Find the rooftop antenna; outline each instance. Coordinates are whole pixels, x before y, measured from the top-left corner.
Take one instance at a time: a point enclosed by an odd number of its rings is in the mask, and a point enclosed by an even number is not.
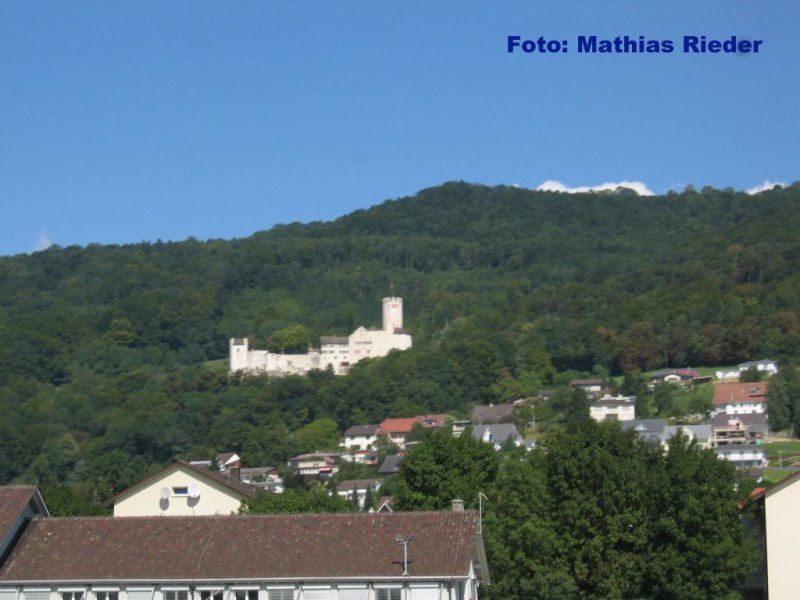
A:
[[[402,544],[404,548],[403,575],[404,576],[408,576],[408,544],[412,543],[414,539],[414,535],[408,535],[405,539],[401,534],[397,534],[395,538],[395,542]]]
[[[482,534],[482,499],[486,499],[488,502],[489,498],[480,491],[478,491],[479,511],[478,534]]]

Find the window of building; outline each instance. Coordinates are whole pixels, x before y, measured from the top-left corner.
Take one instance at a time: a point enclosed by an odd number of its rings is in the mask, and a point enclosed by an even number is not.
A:
[[[339,586],[339,600],[366,600],[367,596],[367,591],[366,587],[343,587]]]
[[[294,588],[279,588],[277,589],[268,589],[268,600],[294,600]]]
[[[173,496],[178,497],[189,497],[189,490],[187,486],[172,487],[172,492]]]
[[[199,590],[200,600],[223,600],[223,590],[219,589],[215,589],[211,590],[207,589],[205,590]]]
[[[376,600],[401,600],[401,595],[402,589],[398,587],[399,588],[376,588],[375,590]]]
[[[119,600],[119,595],[118,591],[102,591],[94,590],[94,595],[96,600]]]
[[[246,590],[238,589],[234,590],[235,600],[258,600],[258,589],[250,589]]]
[[[439,597],[439,590],[438,586],[412,586],[410,590],[412,600],[437,600]]]
[[[33,589],[29,588],[27,589],[23,589],[24,596],[26,600],[49,600],[50,594],[50,589],[41,589],[43,588]]]
[[[330,588],[307,588],[303,587],[303,596],[304,600],[330,600]]]
[[[189,600],[189,593],[188,589],[177,590],[173,589],[174,590],[164,590],[164,600]]]
[[[61,600],[84,600],[85,590],[59,590]]]
[[[0,589],[0,600],[16,600],[17,596],[17,592],[16,589]]]

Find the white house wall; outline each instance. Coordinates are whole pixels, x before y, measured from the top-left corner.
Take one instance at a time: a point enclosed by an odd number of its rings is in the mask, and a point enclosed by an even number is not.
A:
[[[770,600],[796,600],[800,587],[800,570],[797,565],[797,542],[800,538],[800,520],[797,509],[800,504],[800,485],[795,483],[766,496],[766,535],[768,566],[768,587]]]
[[[114,516],[181,516],[226,514],[237,513],[241,503],[241,497],[222,485],[218,486],[207,480],[197,478],[187,470],[180,469],[168,473],[132,493],[127,497],[117,499],[114,506]],[[195,485],[200,495],[196,498],[174,494],[176,488],[187,488]],[[162,490],[167,490],[166,498],[162,498]]]

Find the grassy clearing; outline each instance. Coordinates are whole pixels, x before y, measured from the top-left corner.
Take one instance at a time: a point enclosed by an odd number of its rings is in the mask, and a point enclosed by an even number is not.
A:
[[[798,472],[796,469],[767,468],[764,472],[763,479],[761,485],[769,486],[779,482],[789,476]]]
[[[228,368],[228,359],[218,359],[216,360],[205,361],[203,364],[203,369],[216,373],[223,373],[227,372]]]
[[[764,445],[765,453],[768,459],[777,459],[780,452],[784,458],[790,457],[795,458],[800,456],[800,441],[786,441],[782,442],[771,442]]]

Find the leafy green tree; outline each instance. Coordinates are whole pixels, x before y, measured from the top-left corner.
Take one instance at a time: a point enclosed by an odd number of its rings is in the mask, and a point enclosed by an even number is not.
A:
[[[267,492],[261,492],[254,499],[244,499],[240,512],[252,514],[263,513],[323,513],[352,512],[356,510],[348,499],[342,498],[334,494],[332,495],[322,490],[310,491],[303,489],[288,489],[279,495]]]
[[[299,324],[296,324],[274,332],[267,340],[267,348],[270,352],[292,354],[301,354],[306,353],[311,342],[311,333],[307,327]]]
[[[664,418],[672,415],[674,411],[673,386],[671,384],[663,382],[657,382],[654,387],[653,398],[657,411],[658,416]]]
[[[750,367],[740,374],[739,378],[740,382],[758,382],[762,380],[762,373],[755,367]]]
[[[505,463],[484,505],[486,511],[485,532],[494,581],[485,595],[502,600],[550,598],[739,598],[738,587],[752,565],[753,554],[740,525],[733,467],[679,435],[672,439],[665,453],[659,445],[638,441],[632,431],[622,432],[617,425],[584,421],[547,434],[539,447],[519,460]]]
[[[332,419],[326,418],[321,418],[307,424],[291,434],[291,439],[292,453],[295,454],[337,449],[339,445],[340,433],[338,425]]]
[[[791,428],[796,432],[800,431],[800,372],[795,366],[784,366],[778,373],[770,378],[767,393],[767,403],[771,429],[778,431]]]
[[[488,487],[495,477],[499,466],[498,457],[491,444],[484,444],[466,433],[455,439],[448,431],[428,432],[421,443],[408,452],[400,466],[395,503],[399,510],[441,510],[450,509],[452,500],[458,498],[464,500],[467,506],[477,507],[478,492]]]

